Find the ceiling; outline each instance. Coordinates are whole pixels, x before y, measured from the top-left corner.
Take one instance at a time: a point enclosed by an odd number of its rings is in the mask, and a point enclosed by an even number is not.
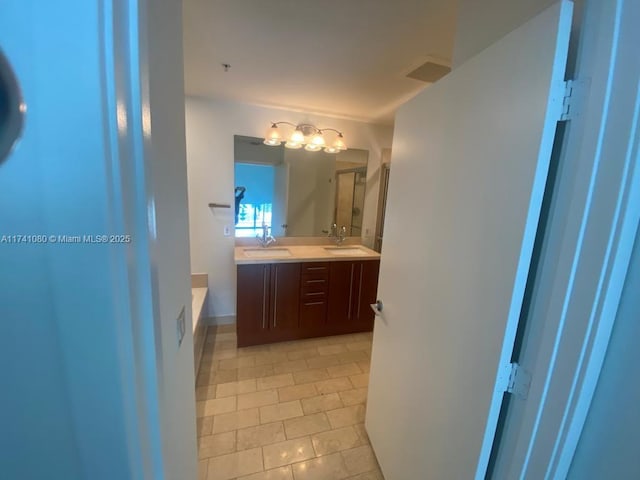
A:
[[[457,8],[457,0],[184,0],[184,41],[185,87],[186,94],[235,100],[242,102],[330,115],[377,123],[392,123],[396,108],[429,84],[405,76],[428,60],[449,65],[453,49]],[[232,65],[227,73],[223,70],[223,62]]]

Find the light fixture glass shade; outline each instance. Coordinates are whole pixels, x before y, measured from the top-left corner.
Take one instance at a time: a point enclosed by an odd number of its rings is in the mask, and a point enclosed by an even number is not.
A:
[[[342,134],[339,134],[337,138],[336,138],[331,146],[338,150],[345,150],[347,149],[346,145],[344,141],[344,138]]]
[[[319,147],[324,147],[325,145],[325,140],[321,132],[317,132],[312,136],[311,141],[310,143]]]
[[[276,146],[280,144],[282,140],[280,132],[276,124],[272,124],[272,125],[267,131],[265,135],[264,144],[272,146]]]
[[[334,154],[339,152],[340,150],[336,148],[333,146],[328,146],[324,148],[324,152],[330,154]]]
[[[285,147],[291,149],[298,149],[302,147],[302,144],[297,142],[294,142],[290,140],[285,143]]]
[[[305,139],[304,134],[299,128],[296,128],[296,129],[292,134],[289,141],[293,143],[300,144],[301,144],[305,143]]]
[[[309,143],[305,145],[305,150],[314,152],[322,149],[322,147],[323,146],[312,143]]]

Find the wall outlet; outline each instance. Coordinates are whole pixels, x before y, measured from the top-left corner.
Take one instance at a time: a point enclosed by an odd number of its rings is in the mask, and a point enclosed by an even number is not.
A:
[[[183,306],[177,319],[177,332],[178,346],[180,346],[184,337],[186,330],[185,311],[185,307]]]
[[[231,234],[231,227],[229,225],[225,225],[223,229],[223,233],[225,237],[229,237]]]

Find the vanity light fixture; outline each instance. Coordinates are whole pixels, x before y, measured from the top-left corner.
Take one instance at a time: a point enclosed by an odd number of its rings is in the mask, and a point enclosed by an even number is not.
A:
[[[286,148],[297,149],[304,147],[308,151],[318,151],[323,150],[327,153],[336,153],[347,149],[342,132],[332,128],[327,128],[321,129],[309,124],[295,124],[288,122],[272,122],[265,135],[264,144],[271,146],[279,146],[284,140]],[[279,126],[284,124],[294,127],[294,130],[287,139],[284,138]],[[338,134],[331,144],[327,144],[324,134],[327,130]]]

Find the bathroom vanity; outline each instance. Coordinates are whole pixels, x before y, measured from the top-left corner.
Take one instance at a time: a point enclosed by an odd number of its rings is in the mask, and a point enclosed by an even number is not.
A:
[[[368,331],[373,329],[374,312],[370,307],[376,300],[380,255],[366,247],[352,245],[341,247],[323,245],[306,246],[267,247],[235,247],[235,261],[237,265],[237,338],[239,347],[305,338]]]

